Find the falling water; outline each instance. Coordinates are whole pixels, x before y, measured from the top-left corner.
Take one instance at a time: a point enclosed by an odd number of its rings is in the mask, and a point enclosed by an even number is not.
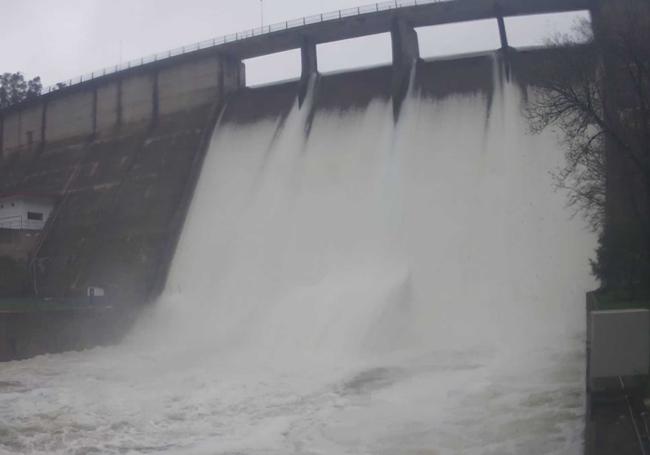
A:
[[[479,93],[433,101],[412,93],[394,125],[391,104],[378,99],[361,111],[318,111],[306,135],[310,102],[293,108],[287,119],[262,120],[253,125],[221,124],[215,131],[164,296],[121,346],[44,357],[4,365],[0,371],[0,451],[20,453],[364,454],[580,454],[584,411],[583,294],[592,284],[586,264],[594,239],[564,206],[564,194],[554,192],[548,172],[561,163],[562,154],[553,135],[530,136],[521,113],[522,101],[519,88],[505,83],[490,103]]]

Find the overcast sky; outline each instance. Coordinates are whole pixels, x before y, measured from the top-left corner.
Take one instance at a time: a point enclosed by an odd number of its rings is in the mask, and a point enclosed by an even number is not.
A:
[[[0,29],[0,72],[22,71],[29,78],[40,74],[45,86],[128,60],[203,40],[260,26],[260,0],[2,0],[3,5]],[[498,32],[495,21],[483,21],[475,23],[457,24],[418,31],[423,57],[487,50],[498,47]],[[388,36],[381,35],[344,43],[337,43],[319,46],[319,69],[325,72],[344,68],[385,63],[390,60],[390,41]],[[551,34],[568,30],[576,19],[576,13],[509,19],[507,25],[511,45],[523,46],[540,44]],[[264,20],[267,24],[338,9],[368,4],[368,0],[263,0]],[[247,62],[247,71],[251,84],[295,77],[299,71],[299,53],[291,51],[283,55]]]

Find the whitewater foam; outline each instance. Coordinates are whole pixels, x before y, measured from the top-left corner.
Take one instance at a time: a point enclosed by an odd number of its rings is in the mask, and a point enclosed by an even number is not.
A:
[[[262,120],[252,125],[222,124],[215,131],[163,298],[121,346],[49,356],[4,365],[0,371],[0,449],[8,453],[402,454],[580,454],[584,404],[583,293],[592,285],[586,261],[595,244],[591,235],[564,207],[564,195],[554,192],[548,172],[561,163],[562,154],[553,135],[530,136],[521,113],[521,95],[516,85],[504,84],[491,101],[479,94],[431,100],[414,93],[406,101],[395,125],[391,104],[376,99],[365,110],[317,112],[307,136],[309,103],[295,107],[286,119]]]

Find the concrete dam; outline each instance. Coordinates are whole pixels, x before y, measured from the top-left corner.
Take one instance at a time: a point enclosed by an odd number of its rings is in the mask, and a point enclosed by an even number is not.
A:
[[[49,195],[56,203],[41,233],[12,243],[14,264],[29,264],[23,280],[16,279],[7,294],[54,300],[82,298],[89,287],[103,288],[119,315],[138,307],[139,318],[118,345],[6,363],[0,371],[0,450],[9,453],[99,453],[278,454],[293,453],[418,454],[572,454],[582,452],[584,419],[584,292],[593,285],[587,265],[596,240],[565,207],[563,193],[554,191],[549,172],[562,163],[562,150],[555,134],[530,135],[522,109],[535,92],[536,68],[556,57],[553,49],[519,50],[508,48],[503,16],[586,9],[586,1],[506,1],[456,0],[362,13],[256,34],[89,78],[2,112],[2,194]],[[504,47],[493,53],[425,61],[419,58],[415,26],[496,17]],[[326,75],[318,74],[317,43],[387,31],[392,32],[393,65]],[[8,358],[58,350],[47,343],[57,338],[57,315],[35,323],[26,315],[8,314],[0,328]],[[299,80],[254,88],[246,87],[243,58],[296,47],[302,49],[303,73]],[[112,338],[104,329],[116,316],[91,315],[66,322],[65,332],[83,331],[83,345],[97,344],[93,333]],[[20,339],[13,317],[38,327],[30,340]]]

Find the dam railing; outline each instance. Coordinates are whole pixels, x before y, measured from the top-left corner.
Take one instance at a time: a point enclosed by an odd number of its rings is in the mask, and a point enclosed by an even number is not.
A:
[[[111,66],[48,86],[42,90],[42,95],[118,72],[152,63],[158,61],[201,50],[218,47],[222,45],[276,32],[297,28],[312,24],[338,20],[351,17],[428,4],[450,2],[456,0],[393,0],[318,14],[271,24],[194,43]]]

